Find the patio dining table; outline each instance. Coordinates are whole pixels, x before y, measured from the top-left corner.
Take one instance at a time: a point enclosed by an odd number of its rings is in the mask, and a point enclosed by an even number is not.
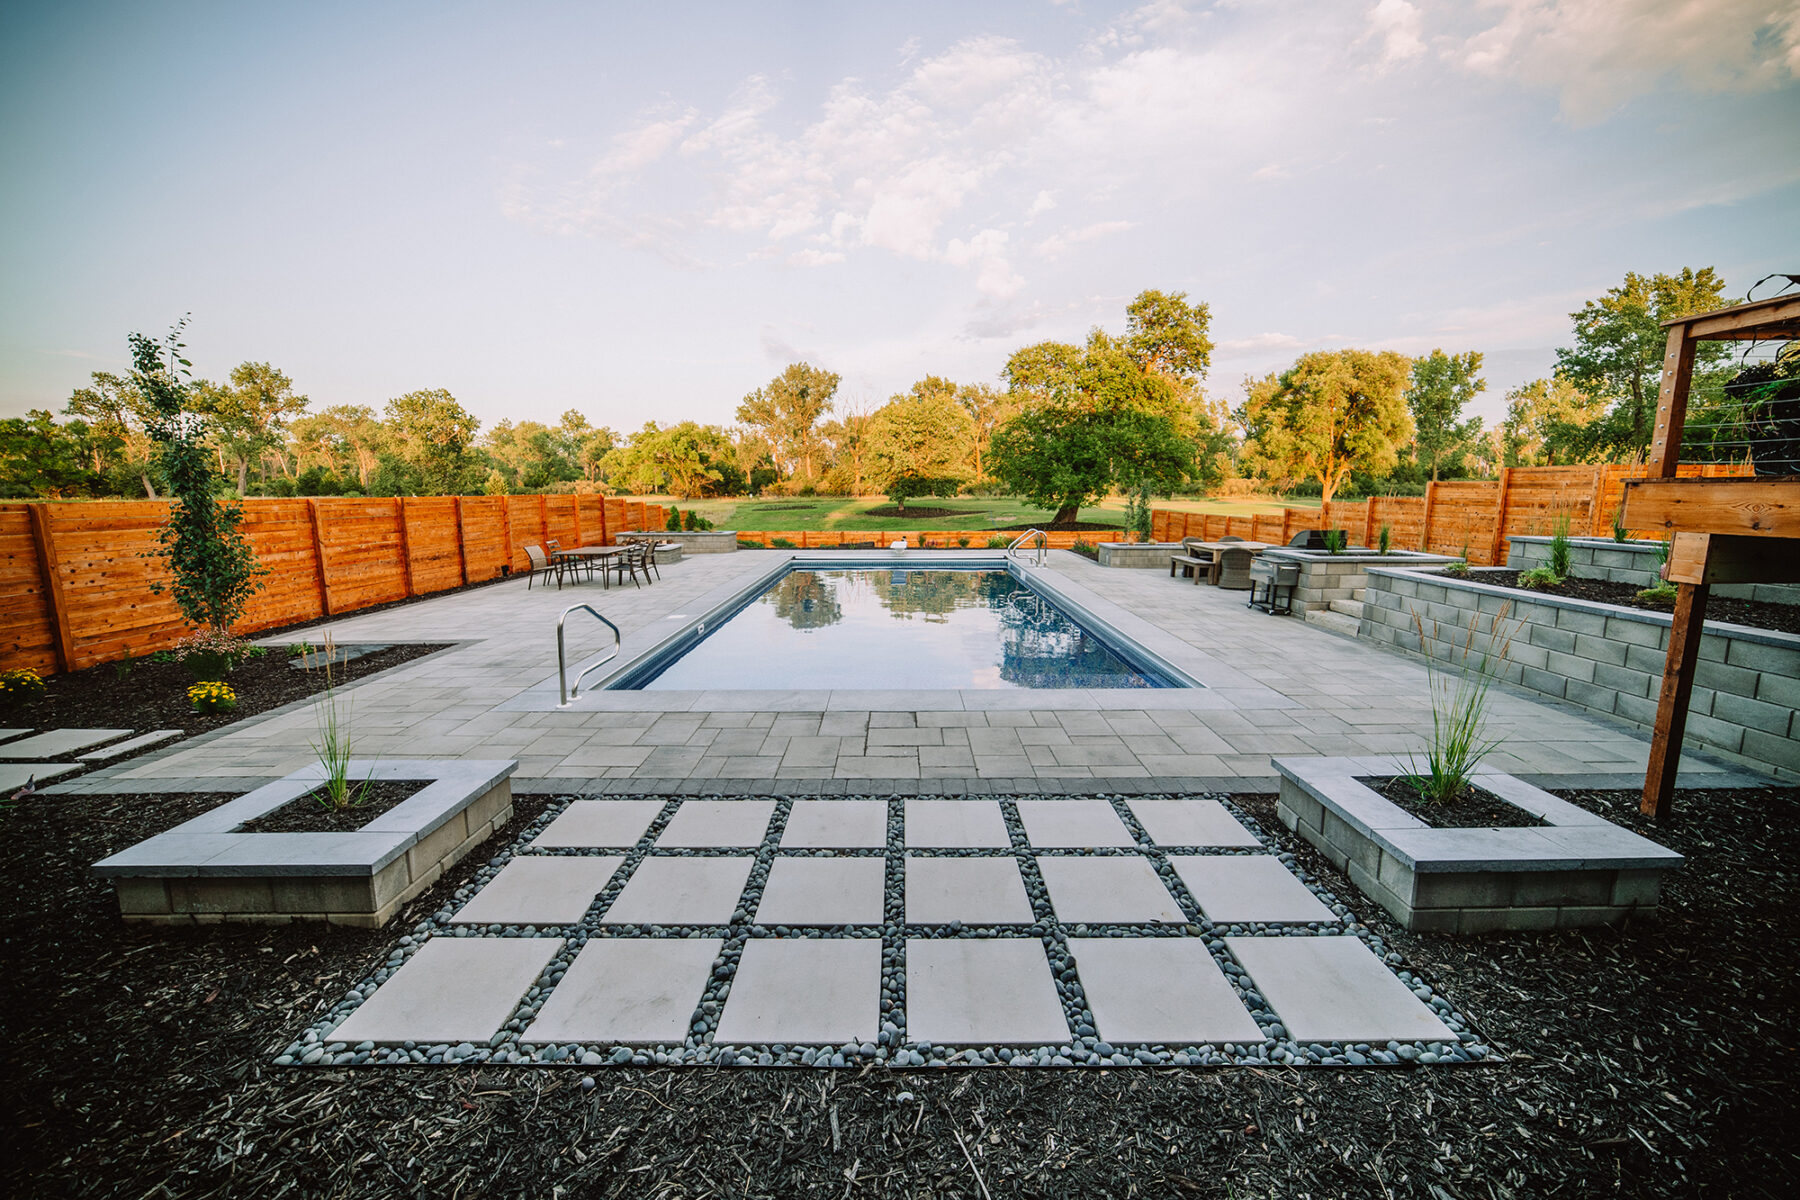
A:
[[[1209,551],[1213,554],[1213,562],[1206,576],[1206,582],[1211,585],[1217,585],[1220,580],[1220,566],[1219,557],[1223,551],[1230,550],[1249,551],[1254,558],[1274,544],[1245,540],[1240,541],[1223,541],[1189,542],[1188,545]]]
[[[559,548],[551,553],[552,561],[589,560],[600,563],[603,587],[611,587],[606,569],[606,560],[628,551],[631,547],[622,545],[608,546],[594,546]],[[557,578],[559,591],[561,586],[561,575]]]

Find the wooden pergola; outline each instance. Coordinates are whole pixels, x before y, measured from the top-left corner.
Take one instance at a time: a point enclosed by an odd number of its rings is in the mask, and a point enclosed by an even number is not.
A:
[[[1673,541],[1664,576],[1678,588],[1642,802],[1642,812],[1660,818],[1670,814],[1709,590],[1712,584],[1800,582],[1800,475],[1773,478],[1676,479],[1697,343],[1707,341],[1800,340],[1800,295],[1788,295],[1664,322],[1667,338],[1648,478],[1625,484],[1623,523],[1631,529],[1663,529]]]

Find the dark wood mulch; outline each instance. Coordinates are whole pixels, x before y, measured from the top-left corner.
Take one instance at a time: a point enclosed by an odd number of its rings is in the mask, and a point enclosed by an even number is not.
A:
[[[539,1196],[1296,1197],[1785,1196],[1800,1170],[1795,1073],[1800,984],[1791,966],[1800,947],[1800,790],[1681,793],[1677,818],[1659,829],[1636,818],[1634,793],[1587,793],[1570,798],[1688,854],[1658,917],[1611,930],[1473,938],[1419,937],[1396,929],[1304,844],[1288,848],[1453,998],[1508,1057],[1497,1067],[1386,1070],[826,1071],[735,1069],[271,1069],[268,1061],[486,857],[479,852],[382,933],[320,928],[153,930],[121,927],[108,892],[86,877],[86,863],[208,806],[205,800],[38,796],[6,818],[0,854],[4,944],[0,1184],[12,1195],[193,1198],[236,1196]],[[1273,796],[1238,798],[1274,831]],[[540,807],[526,798],[507,839]]]
[[[351,779],[352,806],[344,809],[331,808],[325,789],[320,788],[240,827],[243,832],[261,833],[308,832],[352,832],[410,797],[427,785],[426,781],[358,781]],[[146,796],[145,800],[152,803],[169,797]]]
[[[993,526],[996,532],[1021,532],[1034,529],[1049,531],[1089,531],[1113,533],[1123,535],[1125,531],[1119,526],[1102,523],[1082,521],[1068,522],[1029,523],[1010,526]]]
[[[1518,570],[1481,571],[1469,577],[1475,582],[1488,583],[1523,591],[1587,600],[1659,612],[1669,612],[1671,607],[1642,601],[1638,597],[1639,587],[1624,583],[1568,577],[1559,585],[1541,589],[1525,589],[1518,586]],[[1712,620],[1790,633],[1800,634],[1800,606],[1721,597],[1715,594],[1706,601],[1706,617]]]
[[[1452,801],[1438,803],[1427,799],[1405,777],[1361,777],[1359,781],[1410,814],[1436,828],[1511,828],[1544,826],[1548,823],[1480,787],[1468,786]]]
[[[969,515],[976,510],[961,510],[950,508],[911,506],[902,511],[894,505],[886,505],[873,508],[860,515],[887,518],[898,518],[910,520],[938,519]]]

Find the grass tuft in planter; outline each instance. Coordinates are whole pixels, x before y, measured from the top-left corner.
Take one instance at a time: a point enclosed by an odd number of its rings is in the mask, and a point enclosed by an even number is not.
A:
[[[1485,737],[1486,703],[1520,621],[1507,628],[1511,605],[1509,601],[1495,613],[1484,645],[1480,645],[1479,614],[1472,614],[1459,642],[1452,641],[1458,661],[1453,669],[1442,669],[1429,654],[1425,619],[1414,609],[1411,614],[1422,650],[1426,653],[1434,726],[1422,770],[1416,756],[1409,756],[1410,771],[1403,777],[1426,799],[1435,803],[1453,803],[1469,790],[1471,776],[1481,761],[1501,744],[1501,739]],[[1433,620],[1430,638],[1441,642],[1441,624]]]

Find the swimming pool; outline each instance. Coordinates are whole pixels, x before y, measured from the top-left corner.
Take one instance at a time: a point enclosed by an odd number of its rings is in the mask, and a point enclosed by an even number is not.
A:
[[[682,639],[635,665],[607,686],[614,689],[685,690],[826,689],[925,689],[1164,688],[1178,685],[1132,647],[1110,642],[1054,601],[1006,569],[900,568],[796,564],[730,611],[713,616]]]

